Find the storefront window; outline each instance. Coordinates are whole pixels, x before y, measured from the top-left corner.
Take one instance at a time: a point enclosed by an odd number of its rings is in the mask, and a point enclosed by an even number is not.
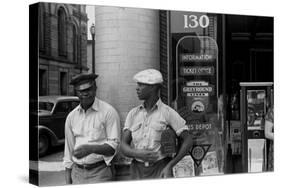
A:
[[[190,133],[193,137],[193,146],[189,151],[187,156],[175,166],[174,173],[176,177],[194,176],[220,174],[224,173],[224,148],[222,143],[223,123],[223,95],[219,94],[218,69],[218,48],[216,40],[210,36],[210,27],[214,28],[216,24],[213,22],[210,23],[210,17],[202,13],[193,14],[193,13],[176,12],[171,14],[171,24],[172,38],[172,43],[173,65],[171,69],[173,74],[171,82],[172,93],[171,104],[174,108],[186,121]],[[181,17],[183,22],[176,21]],[[183,28],[179,23],[184,23]]]

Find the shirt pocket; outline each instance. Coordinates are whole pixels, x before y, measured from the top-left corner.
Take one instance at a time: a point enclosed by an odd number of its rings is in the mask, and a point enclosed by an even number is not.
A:
[[[141,136],[141,129],[142,123],[137,123],[133,125],[130,130],[131,130],[132,137],[133,141],[135,144],[140,140]]]
[[[162,132],[166,129],[166,125],[164,124],[158,124],[156,123],[151,125],[150,134],[152,141],[156,142],[160,142],[161,138],[161,136]]]
[[[103,140],[107,139],[106,138],[105,130],[104,130],[103,126],[97,126],[92,128],[91,128],[89,132],[89,142],[95,142]]]

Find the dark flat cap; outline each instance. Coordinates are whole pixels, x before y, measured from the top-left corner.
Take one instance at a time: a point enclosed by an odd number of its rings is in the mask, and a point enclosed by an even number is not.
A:
[[[70,84],[73,85],[74,85],[75,89],[80,90],[86,89],[92,86],[93,85],[93,81],[98,77],[98,75],[91,73],[83,73],[76,75],[73,77],[72,77]]]

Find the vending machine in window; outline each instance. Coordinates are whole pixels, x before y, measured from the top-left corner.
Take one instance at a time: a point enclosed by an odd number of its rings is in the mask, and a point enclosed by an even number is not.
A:
[[[261,172],[266,171],[267,156],[266,141],[264,131],[264,118],[267,112],[268,108],[272,105],[273,101],[273,82],[244,82],[240,84],[241,88],[240,99],[240,107],[242,131],[242,164],[244,172]]]

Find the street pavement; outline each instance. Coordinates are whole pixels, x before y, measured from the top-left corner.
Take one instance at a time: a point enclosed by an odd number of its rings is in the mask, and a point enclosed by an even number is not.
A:
[[[34,172],[38,171],[38,167],[39,169],[39,186],[48,186],[65,185],[64,170],[63,163],[62,165],[63,154],[63,150],[61,147],[57,148],[48,155],[39,159],[39,161],[30,161],[30,169],[34,171]]]

